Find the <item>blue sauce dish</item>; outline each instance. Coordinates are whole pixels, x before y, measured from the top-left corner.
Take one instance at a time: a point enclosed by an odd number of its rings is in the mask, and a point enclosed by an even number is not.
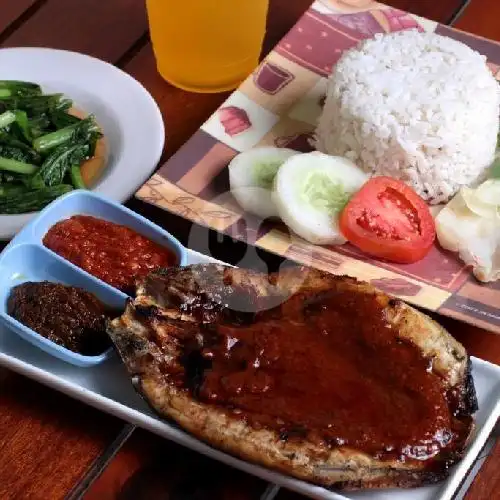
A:
[[[86,272],[45,247],[42,242],[44,236],[51,227],[58,222],[76,215],[88,215],[127,227],[171,251],[176,257],[176,265],[187,265],[187,251],[172,235],[143,217],[117,203],[89,191],[77,190],[59,198],[44,208],[35,219],[25,226],[7,246],[0,255],[0,320],[6,327],[15,332],[24,339],[48,353],[64,361],[80,367],[89,367],[102,363],[114,354],[112,346],[101,354],[90,356],[80,354],[55,343],[24,325],[7,313],[7,302],[13,287],[29,281],[34,282],[46,281],[80,288],[92,294],[108,308],[120,314],[124,309],[128,296],[124,293]]]

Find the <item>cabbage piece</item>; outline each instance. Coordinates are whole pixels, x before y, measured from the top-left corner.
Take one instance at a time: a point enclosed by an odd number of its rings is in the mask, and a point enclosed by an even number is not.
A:
[[[451,251],[458,252],[460,259],[466,264],[471,266],[473,273],[479,281],[488,282],[500,279],[500,217],[491,215],[489,205],[495,208],[494,212],[498,214],[497,206],[488,204],[489,197],[477,197],[477,190],[462,189],[439,213],[436,218],[436,228],[438,240],[442,247]]]

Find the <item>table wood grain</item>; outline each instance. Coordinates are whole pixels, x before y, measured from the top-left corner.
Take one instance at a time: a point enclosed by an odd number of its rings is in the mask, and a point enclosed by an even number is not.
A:
[[[137,430],[124,446],[118,455],[105,471],[105,480],[95,482],[85,496],[85,500],[147,500],[162,499],[245,500],[253,500],[259,498],[266,489],[266,482],[227,466],[142,430]]]
[[[21,23],[22,21],[21,16],[26,13],[30,14],[29,13],[29,8],[34,6],[36,4],[36,0],[18,0],[10,2],[4,2],[2,5],[2,12],[0,18],[0,35],[4,30],[10,26],[19,19]],[[16,29],[14,25],[12,29]]]
[[[462,15],[457,21],[454,26],[458,29],[474,33],[483,37],[495,40],[500,42],[500,23],[497,22],[500,17],[500,3],[496,0],[482,0],[476,1],[472,0]]]
[[[499,471],[500,461],[500,439],[498,439],[488,461],[484,464],[480,474],[479,473],[466,495],[465,500],[493,500],[500,497],[500,475]]]
[[[262,481],[188,451],[143,431],[136,431],[96,481],[92,481],[96,463],[105,460],[123,429],[123,423],[15,374],[0,369],[0,498],[60,499],[78,487],[84,477],[92,483],[85,496],[91,499],[193,498],[202,499],[258,499],[266,486]],[[166,144],[163,160],[172,155],[216,108],[227,97],[226,93],[208,95],[188,93],[168,85],[157,75],[153,53],[147,39],[147,24],[143,3],[136,0],[11,0],[3,3],[0,13],[0,46],[8,47],[25,45],[54,47],[84,52],[118,65],[140,81],[158,102],[166,124]],[[471,354],[500,364],[500,337],[452,320],[438,318],[467,348]],[[312,0],[271,0],[267,33],[263,53],[267,53],[290,28],[310,4]],[[462,29],[500,40],[500,29],[497,25],[500,4],[494,0],[473,0],[456,25]],[[442,22],[452,20],[463,0],[388,0],[391,5]],[[467,500],[492,499],[500,487],[495,473],[500,467],[500,449],[497,444],[495,452],[470,489]],[[135,200],[130,200],[128,206],[155,221],[186,242],[191,224],[175,216]],[[214,252],[217,257],[230,261],[234,248],[243,244],[224,241]],[[262,253],[269,269],[275,268],[282,259]],[[292,495],[282,491],[277,498],[290,500]]]
[[[32,381],[4,369],[0,369],[0,498],[4,500],[28,498],[37,499],[55,499],[64,498],[91,465],[110,444],[123,425],[118,419],[105,414]]]
[[[120,59],[147,30],[147,21],[143,3],[136,0],[46,0],[31,16],[3,41],[2,47],[25,46],[39,46],[71,50],[84,53],[116,64]]]

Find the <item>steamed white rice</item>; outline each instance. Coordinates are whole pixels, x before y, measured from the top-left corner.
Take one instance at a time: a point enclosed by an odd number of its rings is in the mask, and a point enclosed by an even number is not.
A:
[[[462,43],[443,36],[411,30],[385,35],[378,35],[345,53],[334,68],[329,80],[325,105],[316,131],[317,149],[328,154],[346,156],[369,173],[394,177],[407,183],[428,202],[434,204],[447,201],[464,185],[473,185],[483,178],[494,157],[499,124],[500,98],[499,86],[486,65],[485,58]]]

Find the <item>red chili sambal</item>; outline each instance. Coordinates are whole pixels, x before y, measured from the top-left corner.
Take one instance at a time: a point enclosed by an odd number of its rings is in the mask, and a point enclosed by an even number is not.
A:
[[[125,226],[116,224],[102,219],[84,215],[77,215],[57,223],[49,229],[42,242],[45,246],[77,266],[114,287],[126,293],[133,294],[135,290],[135,282],[137,278],[141,277],[158,268],[175,265],[177,260],[175,254],[170,250],[163,247]]]

